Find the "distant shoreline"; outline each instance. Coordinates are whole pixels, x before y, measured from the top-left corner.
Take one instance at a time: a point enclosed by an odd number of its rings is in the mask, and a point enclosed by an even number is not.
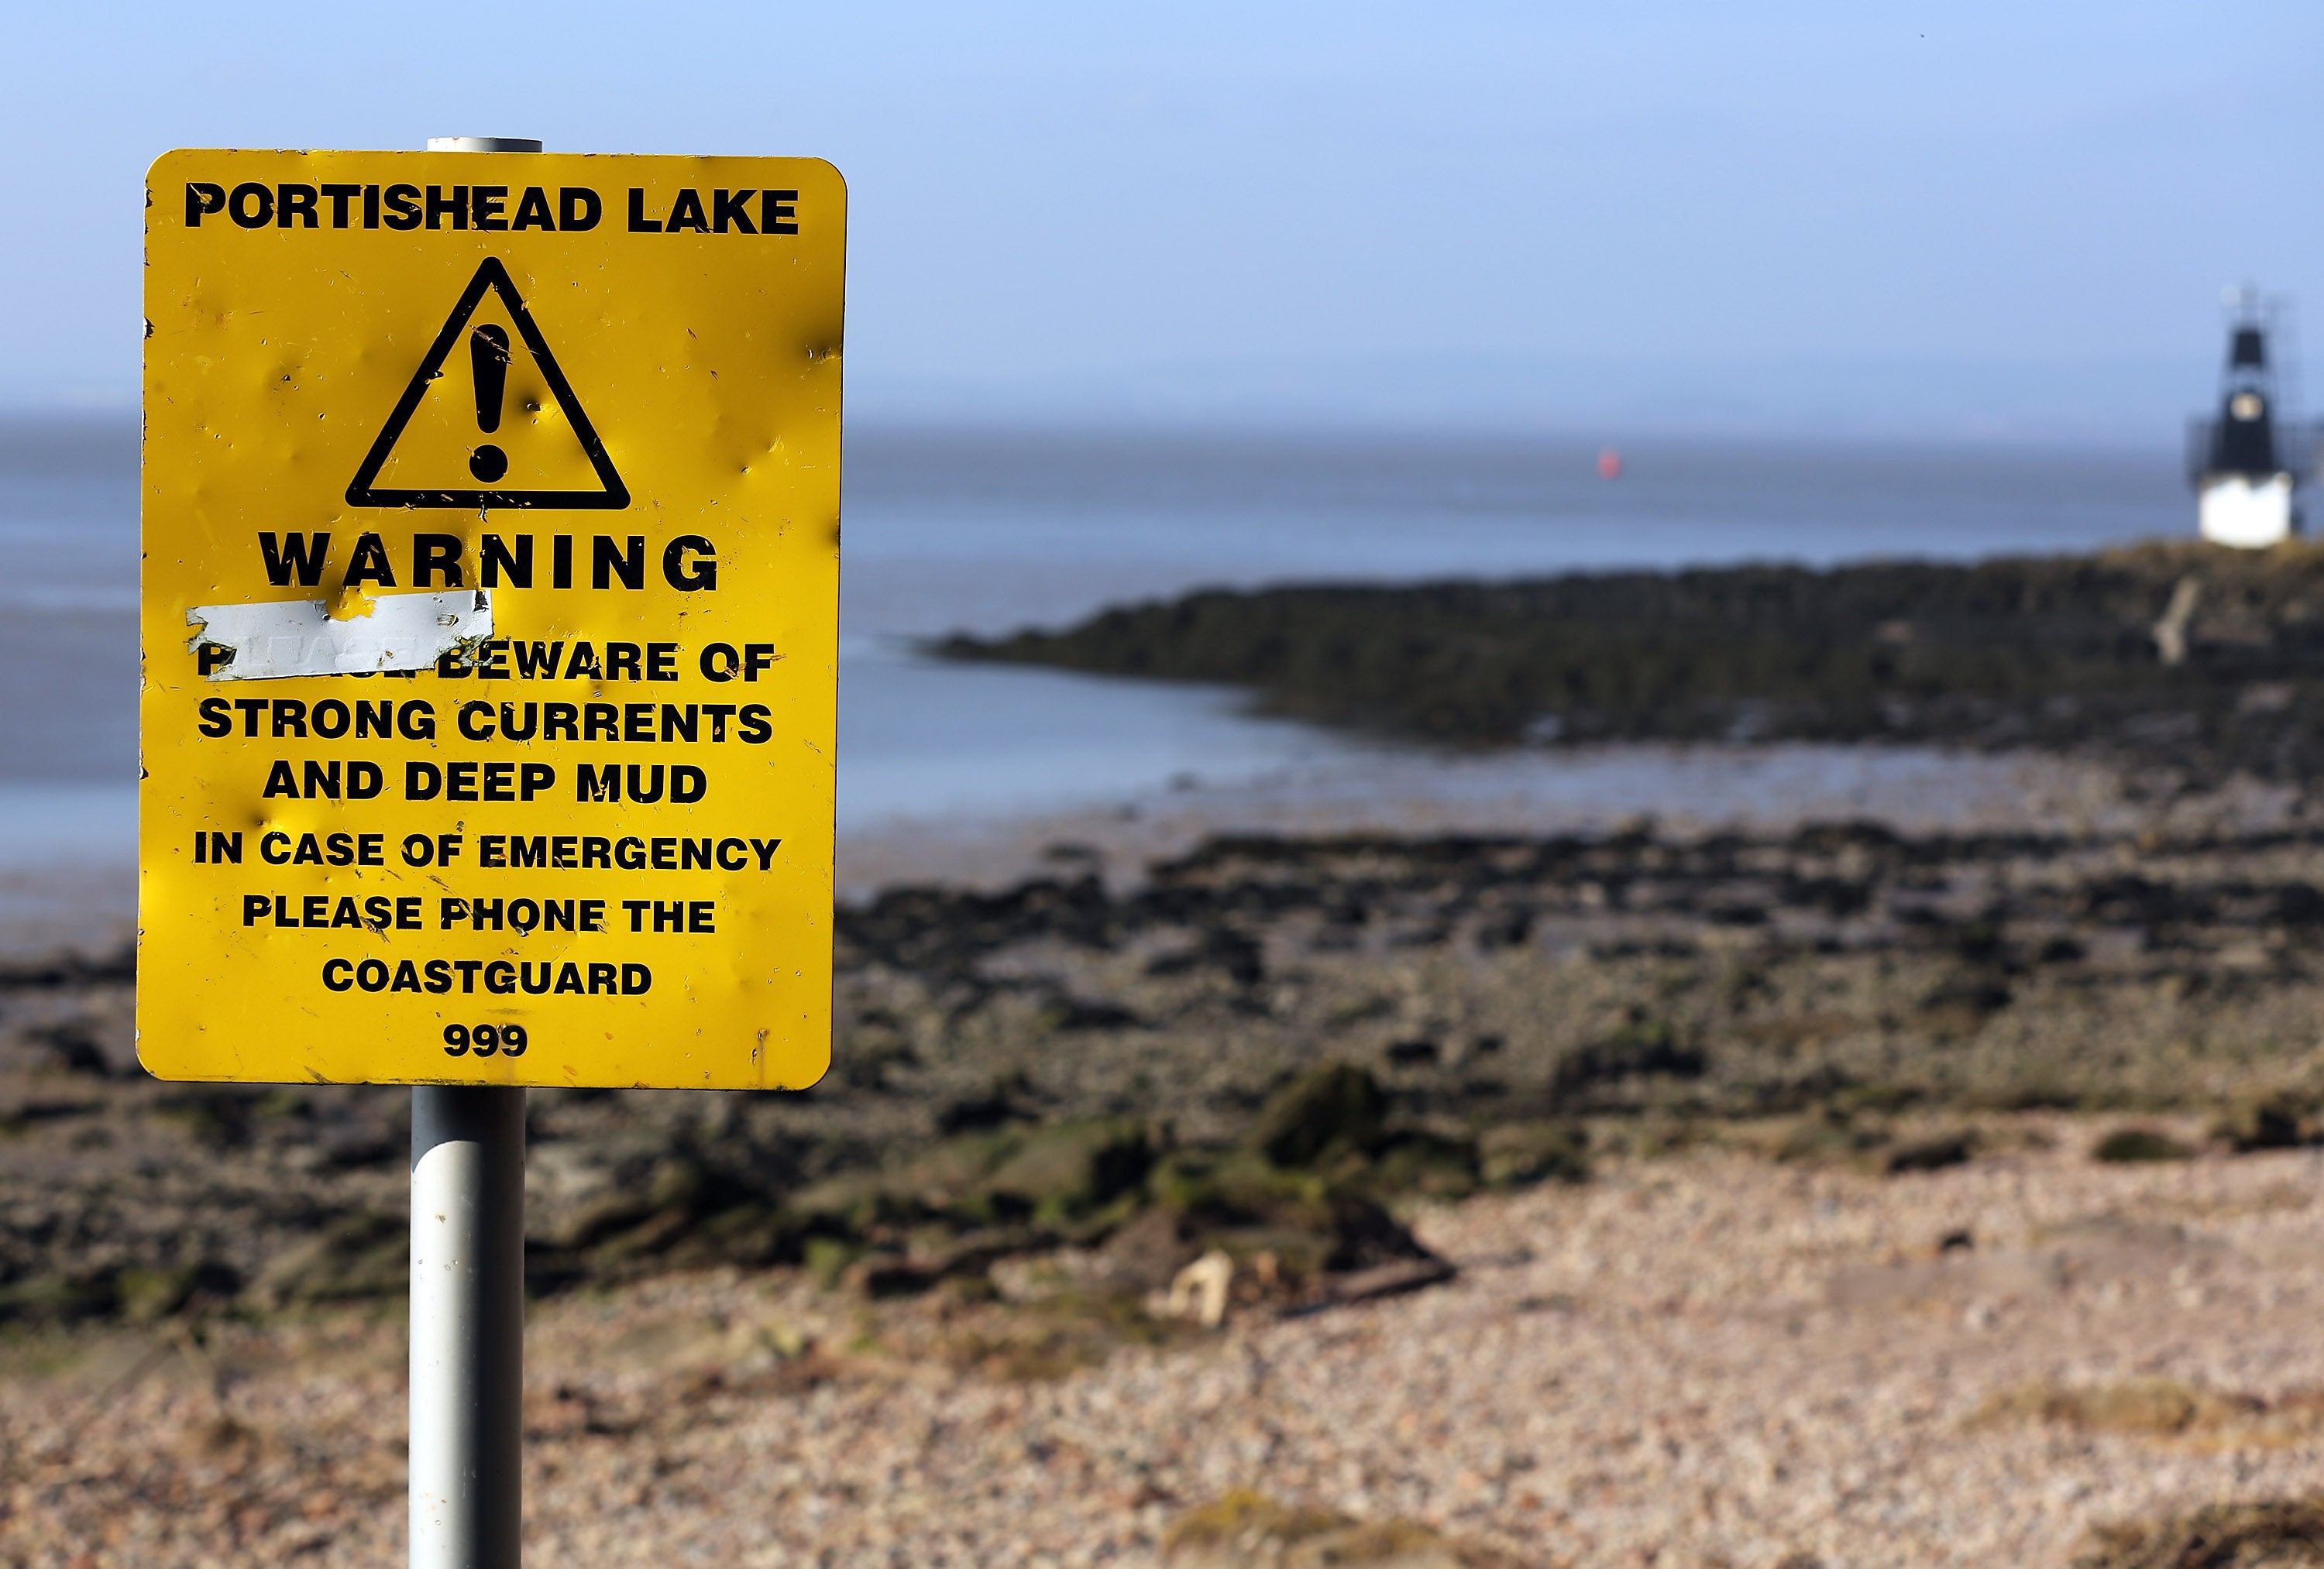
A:
[[[1243,686],[1261,711],[1386,737],[1481,748],[1629,741],[1861,742],[2053,751],[2161,771],[2201,786],[2237,775],[2296,783],[2324,766],[2324,551],[2304,544],[2246,554],[2190,543],[2154,543],[2084,555],[2008,557],[1972,563],[1877,562],[1825,569],[1765,565],[1564,574],[1504,582],[1453,580],[1400,586],[1323,585],[1206,592],[1106,610],[1061,631],[944,639],[927,647],[941,657]]]

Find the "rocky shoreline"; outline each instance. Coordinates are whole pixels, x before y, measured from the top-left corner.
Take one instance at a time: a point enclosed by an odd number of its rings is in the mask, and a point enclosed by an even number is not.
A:
[[[2301,543],[2257,553],[2184,543],[2140,546],[2085,555],[1947,563],[1882,562],[1825,570],[1754,566],[1390,586],[1323,585],[1210,592],[1107,610],[1063,630],[947,638],[931,647],[945,656],[1246,687],[1262,711],[1379,734],[1461,747],[1555,746],[1612,740],[1867,741],[2075,752],[2127,763],[2176,784],[2212,785],[2239,773],[2292,782],[2313,776],[2324,760],[2324,549]]]
[[[1923,1170],[2007,1145],[2006,1116],[2031,1110],[2198,1115],[2236,1149],[2304,1143],[2317,1128],[2316,1019],[2324,1010],[2324,830],[2295,816],[2270,828],[2156,826],[2125,832],[1907,835],[1864,822],[1757,834],[1285,838],[1217,838],[1118,891],[1089,874],[1037,878],[997,893],[905,887],[840,911],[835,1070],[804,1096],[538,1091],[532,1098],[530,1277],[542,1294],[710,1266],[798,1267],[862,1296],[989,1289],[1003,1260],[1087,1254],[1089,1293],[1137,1303],[1203,1253],[1223,1251],[1284,1310],[1328,1300],[1397,1265],[1430,1271],[1401,1215],[1412,1203],[1586,1176],[1601,1159],[1724,1142],[1790,1161]],[[19,966],[0,976],[0,1324],[156,1319],[189,1311],[257,1313],[402,1294],[406,1096],[392,1088],[160,1085],[135,1068],[129,1031],[134,980],[127,956]]]
[[[1217,837],[1111,885],[1061,847],[1055,874],[994,889],[898,887],[839,911],[835,1070],[806,1095],[537,1091],[530,1099],[528,1434],[530,1550],[581,1565],[640,1562],[682,1544],[717,1561],[1219,1565],[1336,1562],[1496,1569],[1666,1561],[1781,1566],[2049,1563],[2149,1569],[2214,1543],[2282,1554],[2324,1552],[2324,1378],[2309,1328],[2324,1297],[2324,1086],[2315,1069],[2324,968],[2324,829],[2295,802],[2259,821],[2180,803],[2132,822],[1950,834],[1849,821],[1748,831]],[[90,1564],[397,1561],[407,1094],[395,1088],[161,1085],[134,1066],[130,956],[14,964],[0,995],[0,1557]]]

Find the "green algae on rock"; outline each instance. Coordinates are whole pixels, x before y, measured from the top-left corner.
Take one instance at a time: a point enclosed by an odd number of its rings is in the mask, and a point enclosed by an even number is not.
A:
[[[2148,545],[2091,555],[1956,564],[1887,561],[1829,569],[1759,565],[1394,586],[1315,585],[1204,592],[1103,611],[1068,629],[943,640],[934,650],[950,658],[1040,665],[1093,673],[1245,685],[1268,712],[1458,746],[1634,740],[1876,740],[2087,750],[2218,776],[2237,770],[2284,780],[2311,775],[2324,760],[2324,548],[2302,544],[2249,553],[2191,543]]]

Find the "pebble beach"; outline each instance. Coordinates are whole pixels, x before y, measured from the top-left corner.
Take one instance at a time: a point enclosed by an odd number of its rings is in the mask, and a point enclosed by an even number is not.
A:
[[[976,1357],[988,1307],[945,1298],[873,1306],[820,1289],[795,1271],[686,1274],[537,1308],[527,1344],[527,1557],[553,1564],[1147,1564],[1165,1562],[1175,1522],[1241,1489],[1361,1521],[1405,1520],[1433,1534],[1434,1562],[1581,1565],[2070,1564],[2107,1525],[2165,1518],[2224,1500],[2294,1500],[2324,1482],[2323,1155],[2299,1151],[2128,1167],[2090,1161],[2091,1120],[2028,1117],[2011,1124],[2014,1147],[1944,1171],[1901,1176],[1791,1168],[1739,1147],[1618,1163],[1588,1186],[1485,1196],[1416,1214],[1416,1232],[1461,1272],[1432,1290],[1291,1318],[1258,1311],[1040,1376]],[[0,1562],[60,1566],[401,1562],[402,1331],[376,1312],[19,1342],[0,1387]]]

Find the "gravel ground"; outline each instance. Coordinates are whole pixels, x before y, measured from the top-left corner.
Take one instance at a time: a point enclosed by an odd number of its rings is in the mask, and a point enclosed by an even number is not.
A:
[[[1145,1564],[1177,1514],[1239,1487],[1367,1519],[1406,1517],[1540,1564],[2064,1565],[2093,1526],[2184,1511],[2215,1500],[2296,1498],[2324,1483],[2324,1152],[2292,1152],[2125,1168],[2087,1159],[2098,1122],[2032,1117],[2013,1122],[2012,1151],[1940,1172],[1894,1177],[1789,1167],[1731,1148],[1617,1163],[1588,1187],[1480,1197],[1420,1216],[1421,1235],[1463,1268],[1450,1286],[1291,1321],[1253,1315],[1043,1381],[1000,1377],[961,1348],[1017,1310],[936,1298],[874,1308],[815,1290],[792,1271],[677,1276],[538,1308],[528,1353],[528,1557],[537,1564]],[[343,1317],[17,1341],[0,1387],[6,1473],[0,1562],[48,1565],[401,1563],[401,1330],[391,1321]],[[2061,1390],[2208,1390],[2201,1412],[2076,1419],[2105,1401],[2025,1400],[2031,1384]]]

